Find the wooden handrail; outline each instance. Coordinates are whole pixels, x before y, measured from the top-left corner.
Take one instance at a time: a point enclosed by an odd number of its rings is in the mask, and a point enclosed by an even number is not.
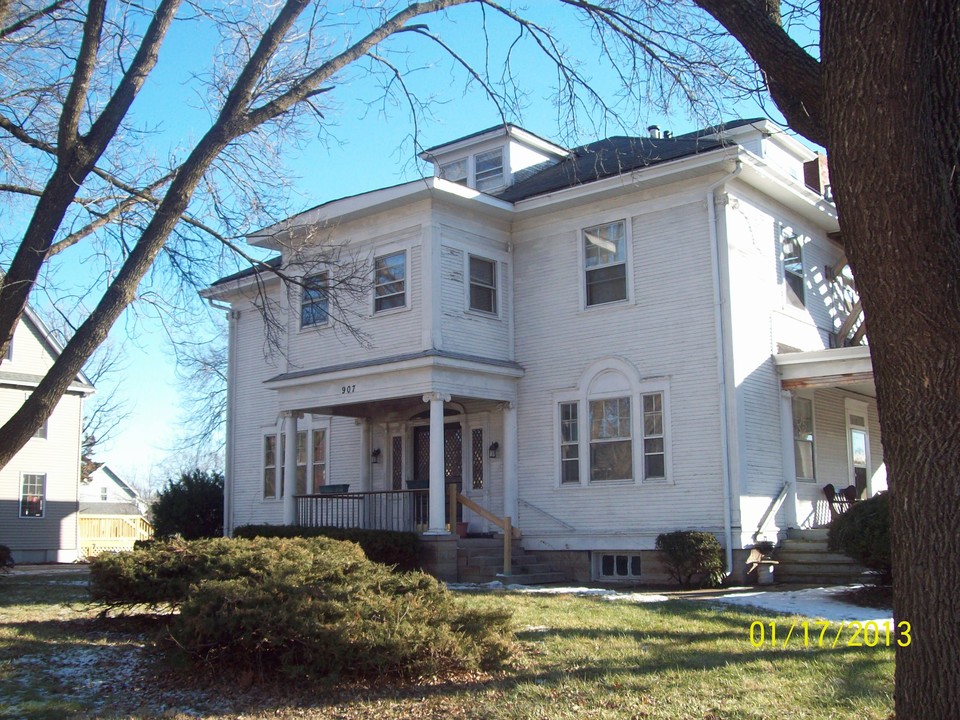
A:
[[[508,532],[508,523],[505,519],[499,518],[469,498],[458,492],[456,498],[458,502],[498,527],[506,533]],[[510,533],[514,540],[522,537],[520,529],[510,525]]]

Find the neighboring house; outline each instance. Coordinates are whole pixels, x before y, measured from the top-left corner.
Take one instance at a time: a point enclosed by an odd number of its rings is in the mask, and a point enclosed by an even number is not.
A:
[[[452,524],[444,495],[444,483],[456,483],[468,503],[457,515],[473,533],[498,529],[490,521],[509,515],[527,550],[552,553],[580,578],[641,580],[656,577],[649,555],[660,532],[695,528],[717,534],[737,572],[745,549],[790,527],[811,528],[829,518],[822,487],[855,485],[863,497],[886,487],[871,363],[854,285],[843,253],[823,159],[765,120],[745,120],[683,136],[613,137],[570,150],[511,125],[496,127],[429,149],[421,157],[434,163],[436,176],[326,203],[250,236],[251,243],[281,252],[274,262],[296,275],[318,241],[365,260],[371,276],[369,291],[360,301],[335,295],[333,270],[312,269],[303,291],[287,292],[267,270],[224,277],[203,294],[231,306],[225,517],[227,530],[246,523],[328,523],[384,527],[411,526],[441,538]],[[269,352],[261,310],[276,306],[282,329]],[[364,346],[330,319],[336,301],[369,343]],[[352,496],[315,497],[333,484],[346,484]]]
[[[105,464],[99,464],[89,476],[81,481],[79,510],[80,514],[79,525],[80,545],[83,556],[91,557],[105,551],[132,550],[136,541],[153,537],[153,527],[145,517],[147,506],[138,493]]]
[[[16,563],[49,562],[73,562],[79,558],[78,526],[81,438],[84,398],[95,390],[90,382],[82,373],[75,379],[42,427],[0,472],[0,543],[10,547]],[[0,360],[0,423],[5,422],[16,412],[52,365],[62,348],[33,310],[28,306],[17,326],[7,356]]]

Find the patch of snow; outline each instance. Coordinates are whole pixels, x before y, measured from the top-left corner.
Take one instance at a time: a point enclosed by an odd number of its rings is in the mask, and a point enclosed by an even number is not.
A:
[[[864,622],[872,621],[881,626],[885,623],[892,623],[892,613],[878,609],[858,606],[842,600],[840,596],[860,586],[853,585],[788,590],[741,592],[711,597],[709,601],[745,607],[751,607],[779,614],[796,615],[833,621],[855,621]]]

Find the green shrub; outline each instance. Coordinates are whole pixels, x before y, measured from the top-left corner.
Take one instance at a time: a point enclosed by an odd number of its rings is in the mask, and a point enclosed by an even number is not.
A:
[[[7,572],[15,565],[10,548],[6,545],[0,544],[0,573]]]
[[[853,504],[851,508],[831,522],[829,527],[828,542],[831,551],[844,553],[875,573],[877,584],[888,585],[892,584],[892,565],[889,512],[889,498],[887,493],[881,493],[873,497]]]
[[[717,538],[711,533],[695,531],[676,531],[659,535],[656,540],[656,548],[663,553],[665,563],[672,577],[681,585],[688,586],[695,577],[699,575],[699,582],[706,586],[719,586],[724,580],[724,563],[723,550]]]
[[[172,603],[180,612],[171,616],[168,630],[172,649],[226,676],[249,672],[259,677],[280,676],[302,680],[321,677],[411,677],[500,665],[509,655],[509,614],[468,610],[438,582],[424,573],[394,573],[386,566],[367,560],[356,544],[324,538],[261,538],[161,542],[144,549],[96,559],[91,567],[91,591],[96,599],[113,603]]]
[[[234,529],[234,538],[273,537],[287,538],[300,537],[323,537],[354,542],[360,545],[367,557],[372,561],[395,567],[399,571],[407,571],[421,569],[419,558],[419,539],[416,533],[378,530],[348,529],[333,527],[313,527],[270,525],[245,525]]]
[[[223,536],[224,477],[221,473],[196,470],[182,473],[176,480],[170,480],[158,496],[153,508],[155,534],[159,537],[181,536],[189,540]]]

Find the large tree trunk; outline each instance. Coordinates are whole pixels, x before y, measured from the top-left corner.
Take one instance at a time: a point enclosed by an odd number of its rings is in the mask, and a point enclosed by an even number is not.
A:
[[[822,6],[822,45],[826,123],[828,127],[830,164],[845,244],[862,297],[872,354],[890,490],[894,571],[894,616],[902,630],[909,626],[896,652],[895,707],[898,720],[960,718],[960,377],[960,5],[954,0],[938,0],[922,3],[858,2],[825,2]]]

